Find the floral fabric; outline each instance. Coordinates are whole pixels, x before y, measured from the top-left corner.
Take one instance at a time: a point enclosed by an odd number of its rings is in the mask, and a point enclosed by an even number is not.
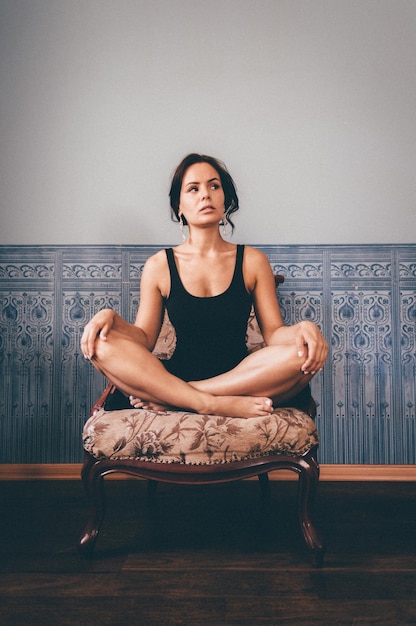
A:
[[[84,448],[97,459],[133,459],[167,463],[200,464],[223,463],[273,454],[303,455],[319,442],[315,425],[312,419],[300,410],[293,408],[280,408],[268,416],[248,419],[203,415],[179,411],[152,411],[140,409],[124,409],[116,411],[99,411],[86,422],[83,434]]]

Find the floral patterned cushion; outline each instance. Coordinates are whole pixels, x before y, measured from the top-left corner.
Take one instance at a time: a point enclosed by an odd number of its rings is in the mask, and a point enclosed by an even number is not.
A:
[[[205,415],[181,411],[156,411],[129,409],[113,411],[100,410],[86,422],[83,434],[84,449],[98,459],[134,459],[164,463],[203,464],[224,463],[274,454],[303,455],[319,442],[314,420],[297,408],[278,408],[269,416],[246,419]]]
[[[274,454],[304,455],[318,443],[318,436],[314,421],[304,412],[296,408],[278,408],[269,416],[248,419],[196,414],[184,411],[153,411],[131,408],[107,411],[101,408],[86,422],[83,433],[84,449],[97,459],[135,459],[163,463],[203,464],[224,463]],[[177,342],[174,329],[166,314],[154,352],[159,358],[169,359]],[[247,329],[247,346],[251,352],[264,345],[263,338],[252,310]]]

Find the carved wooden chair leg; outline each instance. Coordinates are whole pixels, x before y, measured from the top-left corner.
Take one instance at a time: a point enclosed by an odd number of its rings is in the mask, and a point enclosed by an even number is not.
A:
[[[312,521],[310,514],[312,508],[319,479],[319,466],[315,458],[312,454],[308,459],[301,462],[302,466],[299,475],[298,493],[299,501],[299,519],[302,532],[305,540],[312,553],[312,561],[314,566],[318,568],[322,567],[325,550],[325,547]]]
[[[80,555],[86,558],[92,558],[99,531],[105,515],[105,502],[104,479],[100,471],[94,471],[97,466],[93,458],[87,458],[82,469],[82,478],[84,486],[91,508],[90,515],[86,525],[79,541],[78,548]]]
[[[270,491],[269,476],[267,472],[266,473],[262,473],[258,475],[258,480],[259,480],[261,496],[263,501],[268,501],[270,498]]]

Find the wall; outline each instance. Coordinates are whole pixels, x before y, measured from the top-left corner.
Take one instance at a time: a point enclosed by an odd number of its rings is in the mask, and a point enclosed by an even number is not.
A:
[[[415,194],[416,112],[416,4],[414,0],[71,0],[0,0],[0,207],[1,215],[0,244],[156,244],[181,241],[176,227],[169,221],[167,197],[169,177],[178,160],[189,151],[202,151],[224,158],[239,187],[242,210],[237,220],[236,241],[264,244],[414,243],[416,228]]]
[[[313,394],[318,403],[317,423],[321,438],[320,459],[322,463],[411,464],[416,462],[416,294],[416,245],[318,246],[269,246],[261,247],[268,256],[274,271],[286,275],[285,284],[278,290],[286,324],[307,318],[319,324],[330,343],[330,352],[324,372],[313,379]],[[80,353],[79,342],[83,326],[97,310],[109,306],[116,308],[126,319],[133,320],[138,305],[140,277],[144,261],[156,249],[151,246],[17,246],[0,248],[0,463],[76,463],[82,460],[81,432],[92,405],[104,387],[103,378]]]

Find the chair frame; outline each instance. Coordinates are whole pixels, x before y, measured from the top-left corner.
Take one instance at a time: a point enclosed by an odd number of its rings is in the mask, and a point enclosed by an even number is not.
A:
[[[311,512],[319,479],[320,470],[317,455],[318,446],[314,446],[309,452],[301,456],[294,456],[277,453],[273,455],[232,462],[228,464],[198,465],[175,463],[166,464],[132,459],[97,459],[86,451],[81,476],[84,487],[91,509],[89,517],[78,544],[79,553],[85,557],[92,557],[101,526],[105,515],[105,498],[104,477],[114,473],[119,473],[149,480],[149,493],[154,493],[158,482],[176,484],[197,485],[218,484],[258,476],[263,495],[267,495],[269,491],[268,472],[276,470],[289,470],[298,474],[298,514],[300,526],[305,542],[311,553],[313,566],[322,567],[325,547],[312,521]],[[103,407],[107,398],[114,388],[113,384],[108,384],[102,395],[92,408],[91,415]],[[311,395],[308,407],[301,407],[313,420],[316,414],[316,405]],[[276,286],[284,281],[284,276],[275,276]]]
[[[318,446],[314,446],[308,453],[302,456],[295,456],[280,454],[233,462],[228,464],[204,465],[167,464],[131,459],[97,459],[86,451],[81,476],[85,491],[91,506],[90,516],[79,541],[78,549],[81,555],[88,558],[93,556],[95,546],[105,514],[105,500],[104,477],[114,473],[119,473],[149,480],[149,491],[154,490],[158,482],[177,484],[196,485],[218,484],[258,476],[263,493],[266,494],[268,490],[268,472],[276,470],[289,470],[298,474],[298,514],[300,526],[305,542],[311,553],[313,566],[322,567],[325,547],[312,521],[311,512],[319,479],[320,470],[317,455]],[[92,411],[102,407],[113,386],[109,384]]]

